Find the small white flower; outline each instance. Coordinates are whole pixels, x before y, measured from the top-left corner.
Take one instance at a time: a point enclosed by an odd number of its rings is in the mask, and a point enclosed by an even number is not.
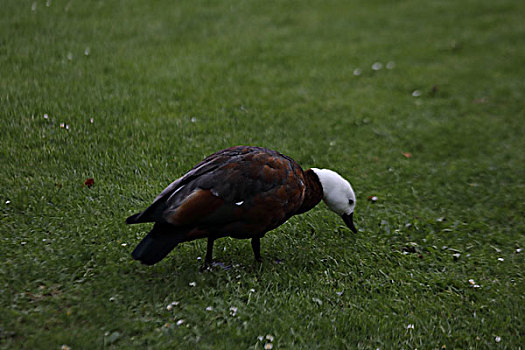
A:
[[[185,319],[181,319],[177,321],[176,324],[178,326],[182,325],[185,321],[183,320]]]
[[[480,288],[481,286],[477,284],[474,284],[473,287],[476,288]]]
[[[394,61],[390,61],[386,64],[386,68],[389,69],[389,70],[394,68],[395,67],[395,63]]]
[[[64,344],[61,346],[61,350],[70,350],[71,349],[68,345]]]
[[[197,122],[197,118],[196,117],[192,117],[191,120],[192,123],[196,123]]]
[[[236,316],[236,314],[238,310],[238,308],[233,306],[229,308],[230,312],[231,317],[232,316]]]
[[[42,242],[46,242],[48,240],[44,238],[43,240],[42,238]]]
[[[70,126],[69,128],[69,124],[66,124],[65,127],[66,130],[69,130]]]
[[[65,127],[65,123],[60,123],[60,128],[64,128]]]
[[[414,329],[414,327],[415,329],[414,324],[408,324],[406,327],[406,329]]]
[[[191,282],[190,281],[189,286],[194,287],[196,287],[196,282]]]
[[[251,293],[254,293],[255,291],[256,290],[252,288],[248,291]]]
[[[176,306],[180,304],[179,303],[178,301],[174,301],[172,302],[166,306],[166,309],[169,311],[171,311],[175,305]]]
[[[48,114],[45,114],[43,115],[44,119],[48,119]]]
[[[94,118],[90,118],[90,123],[94,123]]]
[[[472,285],[476,284],[474,283],[476,282],[472,279],[468,279],[470,280],[468,282]]]
[[[113,302],[117,299],[114,297],[110,297],[109,300],[111,302]]]
[[[379,62],[375,62],[372,66],[372,69],[375,71],[381,70],[383,68],[383,64]]]
[[[501,337],[500,336],[496,336],[495,338],[495,342],[499,343],[501,341]]]
[[[354,68],[353,74],[354,76],[358,76],[361,75],[362,71],[360,68],[356,68],[355,70]]]
[[[504,258],[501,258],[501,257],[497,259],[498,261],[503,262],[504,260]]]
[[[517,248],[516,251],[516,253],[520,253],[522,250],[522,248]]]
[[[412,96],[414,97],[418,97],[422,95],[422,92],[419,90],[415,90],[412,92]]]
[[[266,334],[266,340],[270,341],[268,342],[273,342],[274,338],[272,335],[268,334],[267,336]]]
[[[86,47],[84,53],[85,56],[88,56],[90,52],[90,48],[88,47]]]
[[[212,306],[208,306],[208,308],[207,306],[205,310],[208,311],[212,311],[213,309],[213,307]]]
[[[8,205],[12,202],[10,200],[6,200],[5,204]]]
[[[264,347],[265,350],[271,350],[273,348],[273,344],[271,343],[266,343]]]
[[[122,243],[121,245],[122,247],[126,247],[127,245],[127,243]]]
[[[171,302],[171,303],[167,305],[166,309],[169,311],[175,306],[178,306],[179,304],[179,302],[178,301],[175,301]]]
[[[260,341],[263,341],[264,339],[265,338],[261,335],[256,338]]]
[[[28,243],[26,241],[22,241],[21,244],[21,245],[25,245]]]

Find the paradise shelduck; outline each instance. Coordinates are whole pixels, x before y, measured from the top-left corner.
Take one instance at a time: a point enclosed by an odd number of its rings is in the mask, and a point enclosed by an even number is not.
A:
[[[237,146],[222,150],[209,156],[167,187],[146,210],[131,216],[126,220],[127,225],[154,221],[153,229],[138,245],[132,253],[132,258],[150,266],[161,260],[176,246],[180,243],[202,238],[208,238],[205,266],[209,265],[212,261],[213,244],[216,239],[227,236],[242,239],[250,238],[256,261],[261,261],[260,248],[260,239],[269,231],[281,225],[292,216],[306,212],[318,204],[322,199],[332,211],[342,216],[345,223],[353,232],[357,232],[353,222],[353,215],[356,199],[351,184],[334,171],[314,168],[305,171],[291,158],[275,151],[259,147],[245,146]]]

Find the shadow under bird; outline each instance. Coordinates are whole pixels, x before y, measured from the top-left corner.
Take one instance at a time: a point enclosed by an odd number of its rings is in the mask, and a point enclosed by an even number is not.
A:
[[[208,238],[205,265],[211,264],[214,240],[228,236],[240,239],[250,239],[256,261],[261,261],[260,240],[267,232],[276,228],[288,220],[291,216],[303,213],[313,208],[323,199],[329,209],[342,216],[345,223],[353,232],[357,232],[353,222],[353,215],[356,199],[351,184],[333,170],[312,168],[305,171],[291,158],[275,151],[259,147],[245,146],[237,146],[222,150],[209,156],[167,187],[146,210],[126,218],[126,224],[154,222],[153,228],[132,252],[132,257],[147,265],[152,265],[160,261],[176,246],[180,243],[202,238]]]

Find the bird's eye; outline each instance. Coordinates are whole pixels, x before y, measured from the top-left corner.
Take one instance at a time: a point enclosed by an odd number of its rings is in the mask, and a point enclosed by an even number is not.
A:
[[[350,204],[348,205],[353,205],[354,204],[354,200],[350,199],[349,199],[348,203]]]

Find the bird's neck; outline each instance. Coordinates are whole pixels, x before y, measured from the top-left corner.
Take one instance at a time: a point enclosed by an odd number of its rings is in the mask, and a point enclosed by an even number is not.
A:
[[[323,191],[321,183],[318,177],[312,169],[309,169],[304,172],[305,176],[305,183],[306,187],[305,192],[305,196],[303,202],[301,206],[296,214],[304,213],[304,212],[308,211],[314,207],[322,200],[323,196]]]

